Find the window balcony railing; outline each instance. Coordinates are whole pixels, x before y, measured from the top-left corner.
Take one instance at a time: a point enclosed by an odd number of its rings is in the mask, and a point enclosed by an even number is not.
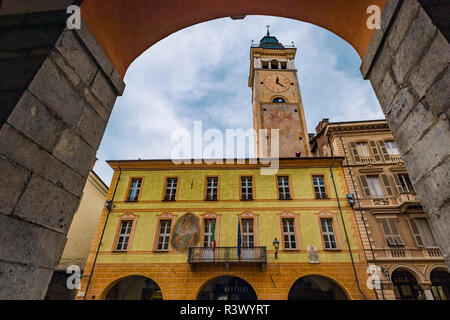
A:
[[[373,161],[371,156],[361,156],[360,155],[361,163],[366,164],[371,164]]]
[[[436,247],[407,247],[395,248],[389,247],[391,248],[373,248],[375,255],[376,259],[382,261],[386,260],[388,261],[392,260],[393,261],[403,260],[408,261],[412,261],[443,260],[442,255],[440,249]]]
[[[263,272],[267,262],[266,247],[241,247],[240,257],[238,254],[238,247],[216,247],[214,251],[213,249],[208,247],[190,247],[188,253],[188,262],[192,270],[194,270],[195,265],[202,264],[225,264],[227,270],[229,270],[231,264],[260,264]]]
[[[403,162],[403,160],[401,156],[402,155],[389,155],[390,161],[390,162],[395,163]]]

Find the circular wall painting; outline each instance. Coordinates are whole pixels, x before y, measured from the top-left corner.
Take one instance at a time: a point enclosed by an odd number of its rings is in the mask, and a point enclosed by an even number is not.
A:
[[[195,214],[188,212],[182,216],[176,221],[173,232],[171,240],[171,245],[173,249],[180,251],[184,251],[193,246],[197,245],[199,238],[199,232],[200,230],[198,218]]]

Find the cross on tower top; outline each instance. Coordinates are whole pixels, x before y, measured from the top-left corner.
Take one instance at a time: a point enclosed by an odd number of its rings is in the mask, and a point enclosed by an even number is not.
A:
[[[270,36],[270,30],[269,32],[270,25],[268,25],[266,26],[267,30],[267,36]]]

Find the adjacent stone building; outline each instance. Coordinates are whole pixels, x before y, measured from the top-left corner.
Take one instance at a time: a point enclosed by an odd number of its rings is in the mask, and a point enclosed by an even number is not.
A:
[[[316,134],[311,140],[313,153],[319,156],[333,156],[346,157],[343,165],[346,182],[354,203],[353,208],[368,262],[374,265],[373,272],[380,271],[384,289],[376,291],[380,299],[450,299],[450,275],[428,224],[424,211],[414,190],[404,164],[390,130],[385,120],[354,121],[348,122],[330,122],[324,118],[316,128]]]

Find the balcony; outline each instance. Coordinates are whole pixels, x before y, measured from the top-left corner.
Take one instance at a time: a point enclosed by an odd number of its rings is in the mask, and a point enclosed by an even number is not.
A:
[[[264,271],[267,262],[266,247],[255,247],[249,248],[241,247],[241,254],[238,258],[238,247],[216,247],[214,251],[210,248],[206,247],[190,247],[188,254],[188,262],[192,271],[194,271],[196,265],[224,264],[228,272],[231,264],[248,265],[261,265],[261,271]]]
[[[395,163],[399,163],[403,162],[403,160],[401,156],[402,155],[391,155],[389,156],[390,158],[390,162]]]
[[[361,163],[366,164],[372,164],[373,162],[372,157],[370,156],[361,156],[360,158]]]
[[[388,248],[373,248],[377,260],[382,261],[438,261],[443,260],[442,255],[439,248],[435,247],[420,248],[418,247],[390,247]]]

